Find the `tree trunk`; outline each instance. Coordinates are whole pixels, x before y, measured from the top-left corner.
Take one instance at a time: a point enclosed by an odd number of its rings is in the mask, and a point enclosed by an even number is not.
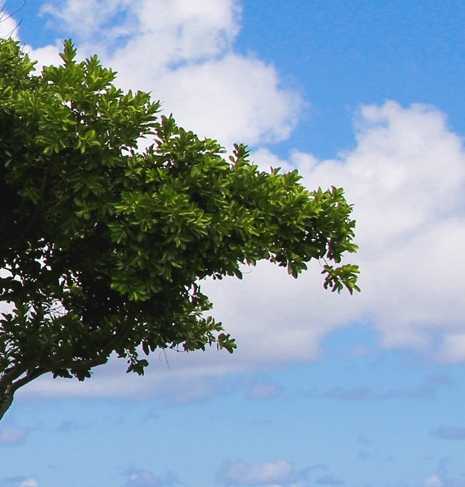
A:
[[[10,384],[4,388],[0,389],[0,422],[6,412],[10,407],[13,401],[14,392],[13,391],[12,385]]]

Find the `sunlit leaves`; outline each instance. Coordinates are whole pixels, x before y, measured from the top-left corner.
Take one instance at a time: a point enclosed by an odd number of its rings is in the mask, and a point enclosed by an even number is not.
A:
[[[296,278],[313,258],[324,262],[324,286],[334,291],[359,291],[356,283],[358,267],[348,264],[335,267],[345,254],[356,251],[350,205],[345,201],[342,189],[308,191],[301,183],[297,171],[282,174],[278,168],[265,173],[249,161],[249,152],[244,145],[235,145],[232,156],[225,158],[225,151],[215,140],[202,139],[178,126],[172,117],[157,116],[160,107],[146,92],[124,93],[112,84],[116,73],[101,66],[97,56],[78,63],[73,43],[65,41],[62,66],[44,68],[41,74],[31,75],[32,64],[12,40],[0,42],[0,194],[2,201],[0,256],[6,277],[0,279],[0,297],[12,305],[11,312],[3,314],[0,325],[0,385],[10,377],[22,384],[47,371],[59,377],[88,378],[92,367],[105,363],[113,351],[128,361],[128,370],[142,374],[148,362],[137,355],[169,347],[187,351],[202,350],[212,344],[232,352],[236,346],[233,338],[208,313],[212,306],[198,284],[206,277],[222,278],[227,275],[242,277],[240,266],[266,259],[286,268]],[[149,147],[143,152],[136,148],[141,137],[149,138]]]

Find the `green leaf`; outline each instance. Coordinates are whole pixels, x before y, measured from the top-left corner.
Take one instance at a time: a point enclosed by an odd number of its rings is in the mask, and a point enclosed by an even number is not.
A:
[[[345,262],[346,257],[357,250],[352,209],[341,188],[309,190],[302,185],[299,172],[261,171],[249,160],[250,150],[243,144],[235,144],[230,158],[216,140],[198,138],[194,133],[178,126],[173,117],[158,116],[160,102],[152,102],[148,92],[124,92],[114,86],[115,72],[102,67],[96,55],[79,64],[72,40],[64,41],[63,66],[44,67],[41,74],[31,74],[34,64],[13,40],[0,40],[0,196],[5,202],[0,220],[0,251],[1,265],[0,292],[12,309],[0,313],[0,388],[6,377],[33,377],[43,372],[54,376],[84,380],[90,377],[93,367],[104,364],[113,352],[128,360],[128,370],[142,375],[149,362],[137,356],[168,348],[190,351],[203,350],[212,344],[231,353],[237,348],[234,340],[216,320],[206,315],[213,306],[198,285],[203,278],[242,277],[241,266],[267,260],[288,269],[289,274],[297,278],[314,258],[325,262],[323,286],[334,291],[358,292],[358,266]],[[142,152],[136,148],[142,137],[150,138],[152,145]]]

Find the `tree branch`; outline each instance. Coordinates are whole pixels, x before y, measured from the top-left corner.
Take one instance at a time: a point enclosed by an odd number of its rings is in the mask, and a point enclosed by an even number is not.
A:
[[[14,367],[0,378],[0,421],[12,403],[14,394],[17,390],[40,376],[58,369],[66,369],[77,370],[90,369],[97,366],[105,364],[113,351],[124,341],[131,329],[134,323],[131,312],[125,324],[103,348],[100,355],[92,359],[82,360],[58,361],[40,361],[29,363]],[[20,377],[25,373],[25,377]]]
[[[13,397],[14,393],[12,390],[12,387],[10,383],[3,391],[0,388],[0,420],[2,419],[4,415],[11,405],[13,401]]]

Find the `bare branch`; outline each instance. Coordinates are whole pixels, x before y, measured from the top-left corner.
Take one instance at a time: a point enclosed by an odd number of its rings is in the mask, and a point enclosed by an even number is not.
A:
[[[6,9],[7,5],[7,2],[4,2],[2,6],[0,8],[0,23],[8,20],[13,18],[13,16],[21,10],[23,9],[26,4],[27,0],[23,0],[21,6],[16,9],[12,12],[8,13]],[[7,37],[12,37],[14,32],[16,31],[21,24],[22,22],[22,18],[18,23],[17,21],[15,28],[11,30]]]

